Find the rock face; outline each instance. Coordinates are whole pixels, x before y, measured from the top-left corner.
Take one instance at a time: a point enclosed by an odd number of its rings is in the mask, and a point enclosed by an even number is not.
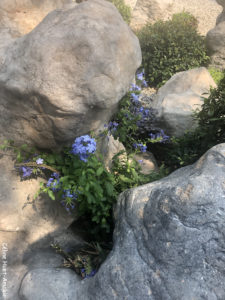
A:
[[[0,5],[0,38],[1,42],[0,47],[12,40],[30,32],[33,28],[37,26],[48,13],[53,10],[61,8],[63,5],[71,2],[71,0],[18,0],[20,1],[12,0],[1,0]]]
[[[104,160],[105,166],[108,170],[110,169],[112,165],[112,161],[113,157],[121,151],[126,151],[125,148],[121,142],[118,141],[120,140],[115,140],[113,136],[111,135],[107,135],[107,136],[101,139],[100,139],[99,143],[98,148]]]
[[[186,130],[192,129],[197,125],[193,120],[192,114],[194,110],[201,107],[203,101],[201,97],[206,97],[205,93],[209,93],[211,87],[217,87],[214,81],[206,68],[202,67],[178,73],[172,76],[170,80],[163,86],[158,90],[158,92],[154,98],[154,102],[149,104],[158,111],[158,120],[159,118],[158,126],[165,130],[167,134],[177,136],[183,135]]]
[[[225,298],[224,275],[224,266],[225,256],[224,251],[225,199],[225,144],[221,144],[212,148],[195,164],[178,170],[169,176],[159,181],[136,188],[121,194],[117,212],[117,224],[115,232],[115,242],[113,251],[89,286],[93,287],[91,299],[148,299],[165,299],[178,300],[201,299],[216,299],[221,300]]]
[[[126,93],[137,69],[141,62],[141,52],[138,40],[112,4],[106,1],[98,0],[92,0],[78,4],[74,3],[52,12],[32,31],[28,34],[12,41],[0,50],[0,138],[9,138],[19,142],[27,142],[41,148],[55,148],[72,142],[75,137],[98,129],[108,122],[122,96]]]
[[[225,2],[221,0],[217,0],[217,3],[221,5],[223,9],[222,13],[218,16],[216,24],[216,26],[207,33],[206,40],[208,48],[210,52],[212,61],[212,65],[213,65],[221,70],[225,68]]]
[[[171,10],[173,6],[174,0],[165,0],[161,1],[155,0],[137,0],[132,13],[131,27],[134,28],[139,28],[146,24],[148,22],[154,23],[156,21],[160,19],[168,19],[171,14]],[[130,0],[125,0],[126,4],[129,5]]]
[[[212,299],[225,300],[224,274],[225,262],[224,246],[225,206],[225,144],[219,144],[211,149],[194,164],[177,170],[169,176],[159,181],[126,191],[120,195],[115,215],[117,221],[114,236],[114,247],[111,253],[100,269],[96,276],[83,282],[77,281],[75,275],[71,278],[69,274],[65,274],[65,278],[70,278],[60,292],[64,295],[64,299],[70,299],[71,291],[67,287],[73,279],[75,292],[73,299],[103,300],[108,299],[140,299],[149,300],[162,299],[168,300]],[[37,297],[38,292],[35,287],[40,282],[49,282],[49,271],[44,272],[36,270],[27,274],[24,279],[21,286],[21,294],[26,300],[35,299],[53,299],[54,292],[44,287],[42,291],[42,298]],[[60,274],[55,275],[52,270],[53,278],[64,280]],[[57,271],[64,275],[63,271]]]
[[[166,20],[171,18],[173,14],[181,12],[186,11],[190,13],[196,17],[199,23],[198,25],[198,29],[201,34],[204,35],[211,29],[215,26],[217,16],[221,11],[221,7],[217,4],[215,0],[197,0],[199,1],[191,0],[139,0],[135,1],[129,0],[125,0],[125,3],[133,8],[131,23],[131,27],[134,29],[139,29],[148,22],[153,23],[159,20]]]
[[[62,260],[60,256],[55,254],[50,248],[51,243],[62,240],[62,233],[68,236],[67,229],[76,217],[68,214],[62,206],[56,201],[52,201],[46,197],[33,200],[33,196],[37,191],[39,187],[39,181],[34,179],[24,181],[20,181],[20,177],[16,173],[10,156],[5,156],[0,158],[0,234],[1,256],[2,259],[2,248],[5,244],[7,266],[6,270],[7,288],[7,297],[3,299],[0,291],[0,300],[17,300],[19,287],[22,279],[26,273],[33,268],[58,267],[62,265]],[[2,271],[0,277],[1,283],[3,282]],[[78,238],[77,241],[73,242],[75,244],[79,242]],[[71,243],[71,238],[67,244]],[[64,242],[63,246],[67,243]]]

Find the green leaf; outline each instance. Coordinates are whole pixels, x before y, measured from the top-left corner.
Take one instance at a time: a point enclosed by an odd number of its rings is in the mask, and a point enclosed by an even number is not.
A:
[[[52,190],[48,190],[48,196],[53,200],[55,200],[55,196]]]
[[[97,176],[99,176],[103,173],[104,169],[101,165],[100,169],[99,167],[96,173]]]

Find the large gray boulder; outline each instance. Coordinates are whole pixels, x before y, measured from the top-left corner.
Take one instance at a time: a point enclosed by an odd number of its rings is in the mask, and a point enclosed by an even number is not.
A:
[[[217,18],[216,22],[216,26],[207,33],[206,40],[207,44],[211,57],[212,65],[222,70],[223,69],[225,68],[225,2],[222,0],[217,0],[218,5],[219,4],[223,7],[223,11],[221,13]]]
[[[96,275],[91,279],[87,279],[81,283],[74,276],[67,274],[62,278],[59,272],[63,275],[65,271],[52,271],[53,279],[60,288],[60,294],[64,295],[63,299],[103,300],[108,299],[161,300],[187,300],[194,299],[225,300],[224,272],[225,264],[225,242],[224,238],[225,216],[225,144],[219,144],[208,151],[195,164],[180,169],[161,180],[126,191],[120,195],[115,215],[116,219],[116,226],[114,234],[114,248]],[[49,271],[36,270],[28,273],[23,280],[20,291],[25,300],[53,299],[54,294]],[[40,286],[38,282],[43,282],[49,282],[50,289],[46,286],[42,285],[41,297],[38,297],[39,293],[35,286]],[[59,279],[65,282],[63,278],[69,278],[64,287],[60,285]],[[74,287],[74,291],[68,290],[68,286]]]
[[[167,134],[177,136],[182,136],[186,130],[190,130],[195,128],[197,124],[193,119],[193,110],[200,109],[203,102],[202,97],[207,97],[210,91],[210,87],[216,87],[215,82],[206,68],[202,67],[177,73],[170,78],[158,91],[154,98],[153,102],[148,104],[158,111],[158,126],[162,128]]]
[[[107,123],[117,107],[118,102],[127,91],[141,62],[141,52],[138,40],[116,9],[111,3],[101,0],[91,0],[78,4],[74,3],[52,12],[34,29],[28,34],[16,39],[0,50],[0,138],[9,138],[19,142],[27,142],[41,148],[53,148],[72,143],[75,137],[100,128]]]

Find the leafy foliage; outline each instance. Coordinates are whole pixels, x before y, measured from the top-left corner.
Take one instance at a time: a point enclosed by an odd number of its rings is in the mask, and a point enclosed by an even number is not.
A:
[[[139,186],[159,179],[167,175],[167,171],[164,167],[164,166],[161,167],[159,172],[153,172],[147,175],[141,173],[141,169],[140,164],[134,158],[134,154],[126,155],[127,154],[123,151],[122,151],[118,153],[118,154],[114,156],[113,161],[112,171],[114,172],[115,176],[115,189],[119,192],[123,191],[127,189]]]
[[[127,5],[125,4],[124,0],[107,0],[113,3],[120,13],[124,20],[127,24],[130,24],[131,18],[131,8]]]
[[[117,194],[114,188],[114,178],[112,174],[106,170],[102,161],[93,154],[89,156],[86,162],[80,159],[69,150],[68,149],[60,154],[42,154],[42,158],[49,164],[57,169],[60,175],[59,179],[56,178],[48,184],[43,184],[40,189],[40,191],[48,194],[53,200],[56,198],[55,193],[57,193],[57,197],[62,198],[61,202],[69,211],[76,203],[80,216],[86,215],[90,216],[92,221],[107,231],[109,231],[109,219],[111,219],[111,214],[112,206],[116,199]]]
[[[209,61],[209,58],[206,53],[205,39],[197,33],[197,21],[191,14],[184,12],[179,14],[175,14],[171,20],[163,22],[164,21],[159,21],[154,24],[148,24],[140,30],[137,34],[139,38],[141,46],[143,59],[143,64],[149,84],[158,87],[165,83],[172,75],[178,72],[201,66],[205,66]]]
[[[220,81],[223,77],[223,72],[216,68],[212,67],[211,66],[208,70],[210,73],[216,84],[219,84]]]

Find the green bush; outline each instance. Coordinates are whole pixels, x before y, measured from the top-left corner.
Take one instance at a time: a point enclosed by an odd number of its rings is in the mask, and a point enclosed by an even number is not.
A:
[[[223,77],[223,72],[218,69],[211,67],[207,70],[211,73],[210,74],[214,80],[217,85]]]
[[[130,24],[131,18],[131,8],[124,3],[124,0],[107,0],[113,3],[120,13],[124,20],[127,24]]]
[[[197,33],[197,21],[191,14],[184,12],[179,14],[175,14],[171,20],[167,21],[159,21],[154,24],[148,24],[139,31],[137,33],[139,38],[142,51],[143,60],[143,64],[146,74],[146,78],[150,85],[159,87],[163,84],[175,73],[193,68],[207,65],[209,58],[206,53],[205,39]]]

